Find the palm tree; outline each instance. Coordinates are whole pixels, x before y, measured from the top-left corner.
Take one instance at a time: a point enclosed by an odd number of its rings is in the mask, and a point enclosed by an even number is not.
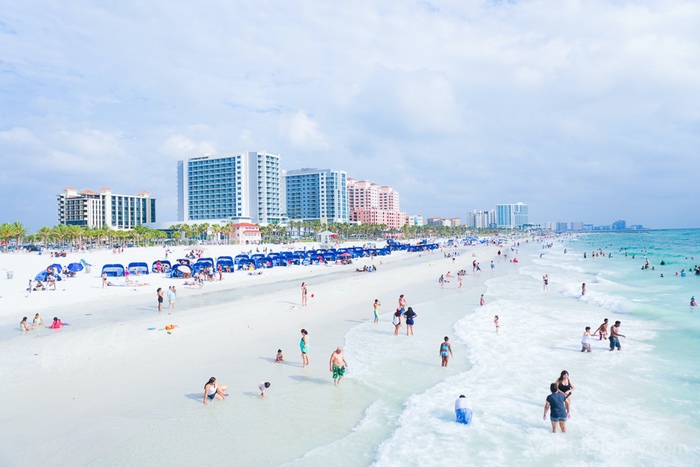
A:
[[[14,231],[11,224],[7,223],[2,223],[4,224],[0,224],[0,238],[4,243],[5,248],[5,252],[8,252],[9,242],[14,236]]]
[[[37,234],[43,238],[44,243],[44,247],[47,247],[49,238],[52,234],[52,232],[51,228],[47,226],[44,226],[39,229],[38,228]]]
[[[27,230],[22,223],[18,222],[14,222],[11,226],[14,233],[14,237],[16,238],[16,248],[19,249],[21,242],[22,238],[27,234]]]

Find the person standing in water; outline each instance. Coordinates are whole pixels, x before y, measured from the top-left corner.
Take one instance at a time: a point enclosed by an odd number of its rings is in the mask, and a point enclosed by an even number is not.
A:
[[[305,329],[301,329],[301,334],[302,336],[300,342],[300,346],[302,362],[302,368],[309,365],[308,352],[308,343],[307,339],[308,333]]]
[[[616,347],[619,352],[621,349],[619,340],[619,336],[625,338],[626,336],[619,333],[619,327],[622,323],[620,321],[616,321],[614,325],[611,327],[610,338],[609,337],[610,343],[610,351],[613,351]]]
[[[407,305],[407,302],[404,296],[404,294],[401,294],[398,300],[398,307],[403,315],[403,313],[405,313]]]
[[[485,305],[485,301],[484,294],[481,294],[480,299],[480,306],[484,306]]]
[[[332,372],[335,386],[339,385],[345,373],[346,369],[348,365],[343,355],[341,346],[337,348],[331,355],[329,362],[329,370]]]
[[[413,307],[408,307],[408,308],[405,315],[406,319],[407,333],[408,336],[410,331],[410,335],[414,335],[413,331],[414,319],[417,315],[412,308]]]
[[[494,320],[495,321],[493,321],[496,328],[496,332],[499,333],[500,328],[499,319],[498,315],[495,315]]]
[[[453,355],[450,343],[449,342],[449,337],[445,336],[444,341],[440,344],[439,353],[441,357],[441,367],[447,367],[449,358]]]
[[[307,295],[308,291],[307,288],[307,284],[304,282],[302,282],[301,287],[301,293],[302,297],[301,298],[301,305],[306,307],[308,298]]]
[[[585,296],[586,292],[586,284],[584,283],[582,284],[582,288],[581,295],[584,296]]]
[[[550,388],[551,394],[546,398],[546,402],[544,408],[543,420],[546,420],[547,411],[550,410],[550,419],[552,427],[552,432],[556,433],[558,424],[563,434],[566,433],[566,422],[568,418],[568,411],[565,405],[565,397],[562,393],[558,391],[557,383],[551,383]]]
[[[583,334],[581,342],[582,346],[581,352],[591,352],[591,340],[590,327],[586,325],[584,334]]]
[[[378,323],[378,310],[381,305],[380,301],[377,299],[376,298],[373,305],[374,323]]]
[[[599,334],[599,340],[607,339],[608,318],[605,318],[603,323],[592,333],[593,335],[598,334]]]
[[[393,316],[392,323],[395,327],[394,335],[398,335],[400,327],[401,327],[401,318],[402,314],[400,308],[397,308]]]
[[[549,281],[548,274],[545,274],[543,277],[543,290],[548,290],[548,283]]]

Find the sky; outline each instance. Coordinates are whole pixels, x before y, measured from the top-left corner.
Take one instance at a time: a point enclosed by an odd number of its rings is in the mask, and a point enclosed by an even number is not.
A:
[[[625,1],[580,0],[484,1],[219,1],[21,2],[0,0],[0,223],[19,221],[32,230],[57,224],[57,197],[68,185],[78,189],[110,187],[117,194],[133,194],[146,189],[157,199],[158,221],[177,220],[176,161],[206,154],[267,150],[281,155],[282,169],[311,167],[344,170],[352,177],[391,186],[400,193],[402,211],[427,217],[466,217],[470,210],[495,208],[497,203],[528,203],[531,223],[579,221],[599,225],[621,219],[653,228],[700,227],[697,185],[700,157],[700,2],[667,0]]]

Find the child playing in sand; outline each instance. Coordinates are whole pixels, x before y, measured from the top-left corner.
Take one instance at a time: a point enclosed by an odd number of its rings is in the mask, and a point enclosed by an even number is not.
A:
[[[273,363],[285,362],[284,361],[283,354],[281,349],[278,349],[275,359]]]

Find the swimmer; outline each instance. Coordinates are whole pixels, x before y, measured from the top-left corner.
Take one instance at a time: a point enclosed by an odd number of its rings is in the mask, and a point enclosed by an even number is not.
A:
[[[558,424],[563,434],[566,433],[566,422],[569,417],[568,409],[566,408],[564,395],[558,391],[557,384],[551,382],[550,389],[551,394],[546,398],[546,402],[544,409],[543,420],[546,420],[547,411],[550,409],[550,419],[552,426],[552,432],[556,433]]]
[[[23,331],[29,331],[34,329],[34,326],[31,326],[27,324],[28,317],[24,316],[20,323],[20,329]]]
[[[599,340],[607,339],[608,318],[605,318],[603,323],[592,333],[593,335],[598,334],[599,334]]]
[[[462,424],[469,425],[472,419],[473,414],[469,400],[464,395],[460,395],[458,399],[455,402],[455,410],[456,422]]]
[[[447,367],[450,356],[453,356],[452,350],[449,341],[449,337],[445,336],[444,341],[440,344],[439,353],[441,357],[441,367]]]
[[[41,326],[43,325],[43,321],[39,314],[40,313],[36,313],[34,318],[33,321],[33,325],[36,326]]]
[[[414,335],[413,332],[414,318],[418,317],[417,316],[417,315],[412,308],[413,307],[408,307],[408,308],[405,315],[406,319],[407,330],[407,334],[408,336],[410,331],[410,335]]]
[[[381,302],[377,299],[376,298],[373,305],[374,323],[378,323],[378,310],[381,305]]]
[[[348,365],[343,355],[341,346],[337,348],[331,355],[329,362],[329,370],[332,372],[335,386],[339,385],[345,373],[346,369]]]
[[[396,311],[393,316],[392,323],[395,327],[394,335],[398,335],[399,330],[401,326],[401,317],[402,313],[400,308],[397,308]]]
[[[216,378],[212,376],[204,386],[204,391],[203,404],[206,405],[207,403],[207,399],[212,400],[223,400],[229,395],[224,392],[228,389],[228,386],[218,386]]]
[[[584,334],[583,334],[581,342],[582,346],[581,352],[591,352],[591,338],[590,327],[586,325]]]

